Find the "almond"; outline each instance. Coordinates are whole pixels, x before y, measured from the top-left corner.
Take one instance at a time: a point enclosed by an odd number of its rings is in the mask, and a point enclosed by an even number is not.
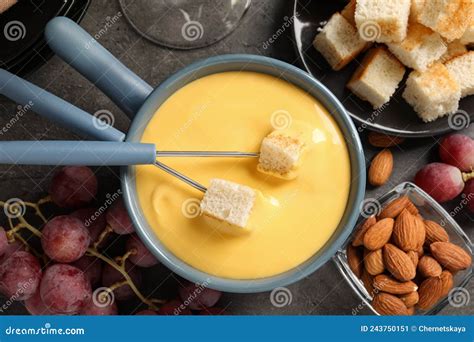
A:
[[[442,296],[444,296],[448,295],[454,284],[453,277],[452,273],[446,270],[445,270],[441,273],[440,277],[442,284]]]
[[[416,274],[416,269],[413,263],[409,257],[405,252],[398,248],[394,245],[390,244],[386,244],[383,248],[383,258],[385,266],[392,275],[397,279],[401,281],[406,281],[410,280],[414,278]]]
[[[409,200],[406,206],[406,209],[413,215],[419,215],[419,211],[417,207],[415,206],[413,202]]]
[[[386,293],[380,293],[375,295],[372,303],[373,308],[381,315],[408,315],[409,312],[403,301],[399,298],[393,295]]]
[[[371,185],[376,186],[380,186],[386,183],[390,177],[392,173],[393,169],[393,156],[390,150],[384,149],[377,154],[372,161],[369,169],[368,176],[368,180]]]
[[[354,238],[352,242],[352,245],[356,247],[358,246],[362,246],[363,244],[363,238],[365,233],[368,229],[369,228],[376,223],[376,219],[375,216],[371,216],[364,221],[364,222],[356,232],[354,236]]]
[[[417,305],[421,310],[427,310],[431,308],[444,296],[443,294],[444,290],[443,286],[443,282],[440,277],[431,277],[426,279],[422,282],[418,291],[419,295],[419,301]]]
[[[373,287],[381,291],[393,294],[405,294],[410,293],[417,290],[418,286],[414,282],[410,281],[404,282],[400,282],[396,280],[389,276],[383,274],[379,274],[374,278]]]
[[[408,197],[407,196],[403,196],[396,199],[391,202],[383,209],[379,215],[378,219],[390,218],[394,218],[399,215],[402,211],[404,209],[405,209],[409,201]]]
[[[346,251],[347,261],[350,268],[354,273],[357,277],[360,277],[362,273],[362,265],[363,265],[359,250],[351,245],[348,245]]]
[[[449,236],[445,229],[435,222],[430,220],[424,220],[426,235],[426,244],[430,245],[431,243],[438,242],[448,242],[449,240]]]
[[[361,280],[364,285],[365,288],[370,296],[373,296],[374,292],[373,281],[373,276],[370,275],[365,268],[362,271]]]
[[[416,250],[422,245],[425,239],[425,232],[423,223],[421,222],[406,209],[403,210],[397,217],[394,224],[393,231],[393,240],[398,247],[405,251]]]
[[[367,229],[363,239],[364,245],[367,249],[372,250],[376,250],[382,248],[389,240],[392,234],[393,227],[394,223],[394,220],[390,218],[386,218],[379,221]]]
[[[411,306],[407,308],[408,314],[409,316],[410,314],[410,316],[415,314],[415,310],[416,310],[414,306]]]
[[[417,291],[414,291],[407,294],[400,295],[399,298],[404,302],[407,307],[408,308],[412,307],[418,303],[419,299],[419,295]]]
[[[368,135],[368,140],[371,145],[375,147],[384,148],[395,146],[402,143],[405,139],[400,137],[392,136],[380,133],[374,132],[370,132]]]
[[[367,251],[365,254],[364,258],[364,262],[365,268],[370,275],[377,275],[383,273],[385,269],[384,263],[383,262],[382,251],[383,250],[380,249],[373,251]]]
[[[440,264],[449,270],[456,271],[468,268],[471,265],[472,261],[471,255],[459,246],[449,242],[435,242],[430,245],[430,249],[433,256]]]
[[[417,250],[418,257],[420,257],[424,255],[424,250],[423,246],[420,246]]]
[[[419,257],[418,252],[414,251],[408,251],[407,254],[409,258],[410,258],[413,263],[416,268],[417,266],[419,261]]]
[[[418,270],[423,277],[437,277],[441,275],[442,269],[441,265],[433,258],[430,256],[426,256],[426,255],[422,257],[421,257],[419,261],[417,266]]]

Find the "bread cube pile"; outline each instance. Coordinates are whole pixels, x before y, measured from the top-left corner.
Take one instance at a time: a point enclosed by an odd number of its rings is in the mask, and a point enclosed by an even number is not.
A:
[[[315,37],[313,45],[323,56],[334,70],[340,70],[352,61],[360,54],[368,50],[347,86],[356,96],[370,103],[376,109],[383,107],[398,89],[408,68],[409,72],[403,97],[414,109],[423,122],[429,122],[458,110],[460,98],[474,94],[474,51],[468,51],[474,43],[474,0],[350,0],[344,9],[333,15],[323,29]]]

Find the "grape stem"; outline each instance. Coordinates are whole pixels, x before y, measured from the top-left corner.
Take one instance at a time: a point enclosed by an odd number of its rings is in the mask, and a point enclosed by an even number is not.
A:
[[[462,175],[463,181],[466,183],[468,180],[473,179],[474,179],[474,170],[470,171],[472,172],[463,172]]]
[[[98,251],[98,247],[104,240],[112,231],[111,227],[107,225],[103,232],[102,232],[93,246],[88,248],[86,252],[87,255],[94,256],[108,264],[122,274],[125,280],[113,284],[109,289],[112,291],[120,287],[128,284],[139,299],[150,308],[154,310],[159,310],[155,303],[162,304],[166,301],[159,299],[148,299],[139,291],[125,268],[125,262],[129,256],[137,252],[133,249],[128,251],[122,256],[117,258],[118,262],[110,259]],[[17,239],[26,245],[28,249],[40,258],[40,254],[33,250],[24,238],[18,233],[25,228],[40,239],[42,236],[42,232],[29,223],[23,216],[23,212],[16,218],[20,221],[17,225],[13,225],[12,217],[8,217],[10,228],[6,233],[9,241]],[[41,199],[36,203],[24,202],[25,206],[35,209],[35,213],[44,223],[48,222],[41,210],[40,205],[50,202],[52,197],[48,196]],[[0,207],[4,208],[8,204],[0,200]]]

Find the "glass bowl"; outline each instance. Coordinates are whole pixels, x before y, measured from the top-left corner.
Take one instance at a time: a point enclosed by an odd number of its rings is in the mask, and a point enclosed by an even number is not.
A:
[[[346,249],[348,245],[352,241],[354,234],[370,214],[376,214],[390,202],[399,197],[406,195],[415,204],[423,218],[434,221],[444,227],[448,234],[451,242],[457,244],[468,252],[472,258],[473,250],[473,245],[469,238],[448,212],[426,193],[414,184],[407,182],[400,184],[384,195],[377,199],[366,199],[361,206],[361,213],[353,233],[336,254],[334,260],[340,272],[366,306],[372,310],[375,314],[380,315],[371,305],[372,297],[365,288],[362,281],[354,273],[350,268],[347,260]],[[430,309],[425,311],[417,309],[414,315],[432,315],[436,314],[440,311],[451,301],[456,302],[456,292],[461,291],[468,297],[465,287],[473,275],[473,266],[467,269],[460,271],[454,274],[453,281],[454,279],[453,287],[449,295],[439,301],[435,306]]]

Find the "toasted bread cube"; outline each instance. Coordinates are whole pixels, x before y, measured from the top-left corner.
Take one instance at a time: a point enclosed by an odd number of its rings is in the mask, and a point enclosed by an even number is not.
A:
[[[474,15],[471,21],[463,35],[460,39],[460,43],[465,45],[469,45],[474,44]]]
[[[428,66],[439,59],[447,50],[446,45],[439,34],[420,24],[416,23],[411,23],[408,30],[406,38],[402,42],[396,43],[387,43],[389,50],[405,65],[411,68],[422,71],[426,70]]]
[[[433,0],[429,1],[426,1],[420,11],[418,18],[419,22],[437,32],[449,42],[461,38],[470,24],[474,15],[474,1],[470,0]]]
[[[467,53],[458,57],[452,59],[446,63],[446,67],[457,82],[461,88],[461,97],[469,96],[470,95],[474,95],[474,50]]]
[[[252,188],[222,179],[211,179],[210,184],[200,204],[203,215],[213,218],[223,223],[223,227],[228,228],[238,227],[239,228],[246,228],[256,198],[256,192]]]
[[[355,28],[339,13],[335,13],[328,22],[320,33],[315,38],[313,44],[316,49],[321,53],[334,70],[340,70],[354,59],[366,46],[366,42],[360,38]]]
[[[340,13],[349,23],[355,27],[356,26],[355,21],[355,12],[357,0],[350,0],[349,2]]]
[[[370,50],[364,58],[361,64],[352,77],[347,86],[350,90],[360,98],[371,103],[375,109],[381,107],[388,102],[397,89],[400,82],[403,78],[405,71],[405,67],[390,53],[384,47],[378,47]]]
[[[468,51],[465,45],[460,42],[458,39],[454,41],[447,44],[447,50],[439,60],[439,62],[443,63],[443,64],[454,58],[462,55],[468,52]]]
[[[410,14],[411,0],[386,0],[382,1],[374,0],[358,0],[355,13],[355,20],[359,34],[365,41],[374,41],[383,43],[394,42],[400,42],[406,37],[409,14]]]
[[[439,63],[435,63],[427,70],[423,72],[417,71],[413,71],[408,78],[406,84],[406,88],[403,94],[404,99],[412,106],[419,116],[425,122],[429,122],[445,115],[453,113],[458,110],[459,101],[461,97],[461,88],[454,78],[443,64]]]
[[[297,137],[289,135],[283,131],[277,131],[274,131],[263,139],[260,149],[260,153],[259,162],[256,169],[261,172],[285,179],[292,179],[296,177],[296,171],[299,165],[302,151],[304,144],[302,140]]]
[[[4,13],[5,12],[18,2],[17,0],[1,0],[0,3],[0,14]]]
[[[421,10],[423,7],[426,0],[412,0],[411,3],[411,7],[409,19],[409,22],[419,22],[419,17]]]

